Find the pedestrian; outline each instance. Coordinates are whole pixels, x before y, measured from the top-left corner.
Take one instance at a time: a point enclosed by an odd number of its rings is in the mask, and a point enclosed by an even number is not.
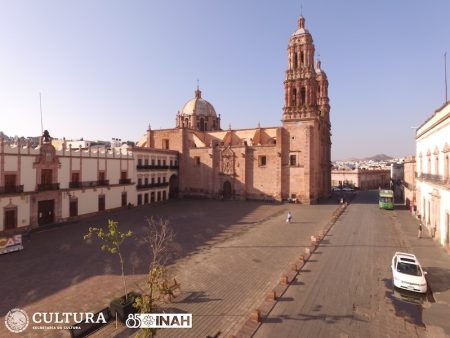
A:
[[[287,215],[286,223],[291,223],[292,219],[292,215],[290,211],[289,211]]]
[[[420,239],[422,235],[422,223],[420,222],[418,226],[418,238]]]

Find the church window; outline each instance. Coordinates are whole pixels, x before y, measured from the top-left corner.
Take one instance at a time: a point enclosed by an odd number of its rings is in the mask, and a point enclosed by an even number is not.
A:
[[[265,155],[261,155],[263,156],[259,156],[258,161],[259,166],[266,166],[267,162],[267,159]]]
[[[184,123],[184,127],[188,127],[189,126],[189,122],[188,118],[185,118]]]
[[[194,158],[194,162],[195,166],[198,166],[196,167],[200,166],[200,158],[199,156],[195,156]]]
[[[142,164],[142,159],[139,158],[138,161],[138,166],[141,166]]]
[[[295,106],[296,104],[296,88],[292,88],[291,102],[291,106]]]
[[[204,118],[201,118],[199,124],[200,122],[200,127],[198,128],[202,131],[205,131],[205,126],[206,124]]]
[[[162,141],[163,145],[163,149],[169,149],[169,139],[163,139]]]
[[[295,155],[290,155],[290,166],[296,166],[297,164],[297,156]]]
[[[304,53],[302,50],[300,55],[301,55],[300,59],[302,60],[300,60],[302,65],[303,65],[305,60],[304,59]]]
[[[294,58],[293,63],[294,69],[297,69],[298,61],[298,56],[296,52],[294,54]]]
[[[301,104],[306,104],[306,91],[305,87],[302,87],[301,90]]]

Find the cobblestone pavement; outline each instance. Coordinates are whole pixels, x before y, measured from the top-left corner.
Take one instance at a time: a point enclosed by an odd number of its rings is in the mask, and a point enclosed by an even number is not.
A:
[[[410,251],[409,238],[403,233],[395,211],[379,210],[377,203],[377,192],[373,191],[359,194],[332,228],[301,272],[297,282],[290,286],[287,291],[255,334],[255,337],[403,337],[425,337],[426,334],[422,306],[400,300],[393,290],[390,266],[393,255],[396,251]]]
[[[126,210],[115,211],[34,233],[24,242],[25,250],[0,257],[0,269],[5,272],[0,287],[0,293],[3,297],[0,306],[1,319],[11,308],[21,308],[30,313],[39,312],[63,312],[96,311],[107,306],[111,298],[123,294],[119,267],[117,258],[100,251],[98,243],[87,243],[81,239],[90,226],[104,226],[108,218],[118,220],[122,230],[132,229],[138,238],[122,245],[127,262],[125,268],[128,284],[132,287],[144,279],[150,257],[146,245],[138,236],[144,232],[144,216],[156,215],[168,218],[177,235],[177,259],[173,261],[173,273],[182,286],[182,293],[172,305],[175,309],[193,313],[193,329],[180,331],[168,330],[158,332],[158,336],[195,337],[220,334],[221,337],[234,333],[247,318],[251,309],[260,302],[265,292],[275,285],[282,270],[309,242],[310,235],[318,232],[335,209],[337,205],[320,205],[312,206],[267,204],[256,202],[197,200],[182,200],[160,205],[152,205]],[[24,333],[28,336],[67,336],[67,332],[28,330]],[[285,224],[285,217],[288,209],[292,211],[294,218],[293,224]],[[17,336],[11,334],[1,324],[0,337]]]

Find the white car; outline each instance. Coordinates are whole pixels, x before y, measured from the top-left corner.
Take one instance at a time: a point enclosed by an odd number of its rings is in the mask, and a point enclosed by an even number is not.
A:
[[[403,289],[415,292],[423,293],[427,293],[427,282],[425,278],[426,274],[423,270],[415,255],[409,253],[397,252],[393,256],[391,268],[393,276],[393,280],[394,286]]]

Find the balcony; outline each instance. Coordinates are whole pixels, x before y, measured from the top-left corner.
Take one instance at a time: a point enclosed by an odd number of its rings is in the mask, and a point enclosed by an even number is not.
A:
[[[109,186],[109,180],[100,180],[98,181],[85,181],[79,182],[81,181],[71,182],[69,184],[69,188],[86,188],[104,186]]]
[[[448,177],[445,177],[441,175],[430,174],[424,173],[420,174],[416,172],[416,177],[418,180],[427,182],[432,183],[438,185],[450,187],[450,181]]]
[[[152,183],[136,185],[136,188],[137,190],[146,189],[160,187],[166,187],[170,184],[167,182],[162,182],[158,183]]]
[[[178,169],[179,167],[179,165],[177,164],[172,164],[174,165],[170,165],[169,168],[172,169]]]
[[[169,166],[167,165],[154,165],[146,164],[148,165],[139,164],[136,166],[137,170],[160,170],[169,169]]]
[[[8,186],[0,187],[0,194],[11,194],[22,193],[23,191],[23,185],[18,185],[20,186]]]
[[[59,183],[53,183],[49,184],[38,184],[37,186],[37,190],[40,191],[44,191],[59,190]]]
[[[119,184],[131,184],[131,179],[129,178],[122,178],[119,180]]]

